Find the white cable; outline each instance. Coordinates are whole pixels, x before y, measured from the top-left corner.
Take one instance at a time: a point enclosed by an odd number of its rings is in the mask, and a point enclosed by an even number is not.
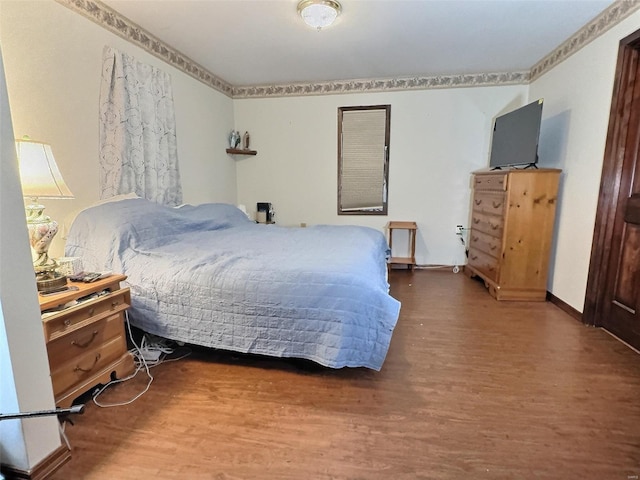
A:
[[[136,370],[127,377],[110,381],[93,394],[93,402],[98,406],[104,408],[129,405],[146,393],[149,389],[154,379],[150,372],[150,369],[166,362],[175,361],[182,359],[190,355],[192,351],[188,350],[184,355],[171,359],[165,359],[166,355],[174,353],[174,349],[166,346],[166,340],[156,336],[152,344],[147,334],[143,335],[140,346],[134,341],[128,316],[128,312],[125,311],[125,316],[129,337],[134,347],[129,352],[134,356],[136,366]],[[102,404],[97,399],[109,386],[127,381],[133,378],[144,368],[149,380],[144,390],[136,395],[131,399],[125,402],[108,404]],[[152,356],[151,352],[158,353],[154,361],[147,358]]]
[[[104,385],[103,387],[93,394],[93,401],[97,406],[105,408],[120,406],[124,406],[132,403],[148,391],[154,378],[149,372],[149,368],[143,355],[133,337],[128,317],[128,312],[125,311],[125,317],[129,336],[135,348],[134,351],[137,351],[137,368],[134,373],[122,379],[113,380]],[[142,368],[143,365],[149,379],[149,380],[144,390],[136,395],[131,399],[125,402],[108,404],[101,404],[96,398],[105,391],[109,386],[129,380],[135,377]],[[141,365],[139,362],[141,359]]]

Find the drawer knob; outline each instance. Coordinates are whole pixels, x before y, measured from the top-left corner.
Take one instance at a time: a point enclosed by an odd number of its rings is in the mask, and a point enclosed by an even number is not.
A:
[[[69,326],[71,325],[71,319],[67,318],[68,319],[65,319],[63,323],[64,323],[64,325],[68,327]]]
[[[473,255],[472,253],[471,258],[472,260],[476,260],[478,258],[477,255]]]
[[[85,342],[84,343],[80,343],[75,340],[72,341],[71,344],[77,347],[81,348],[85,348],[91,344],[95,338],[99,331],[95,330],[92,333],[91,337]]]
[[[88,315],[89,317],[93,316],[95,312],[95,308],[92,308],[88,310]]]
[[[475,202],[476,205],[481,205],[482,201],[481,199],[476,199]]]
[[[498,224],[490,224],[492,223],[489,224],[492,229],[494,230],[498,229],[500,225]]]
[[[74,372],[79,372],[78,371],[87,373],[91,371],[94,368],[101,357],[101,353],[97,353],[95,357],[93,364],[88,369],[84,369],[78,365],[74,368]]]
[[[494,202],[496,201],[492,202],[493,206],[493,208],[498,208],[503,204],[500,202]]]
[[[117,300],[116,300],[111,303],[112,310],[113,309],[114,309],[121,303]]]
[[[473,223],[476,224],[480,223],[480,219],[476,218],[473,218]]]

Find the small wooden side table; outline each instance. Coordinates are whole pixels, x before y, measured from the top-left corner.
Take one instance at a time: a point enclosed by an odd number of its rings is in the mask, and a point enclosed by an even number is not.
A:
[[[416,222],[408,221],[390,221],[387,226],[389,233],[389,245],[392,257],[388,261],[388,268],[390,269],[392,264],[396,264],[407,265],[408,269],[412,270],[416,264],[415,257],[415,249],[417,226]],[[405,257],[401,257],[393,256],[393,230],[407,230],[409,242],[408,251],[411,256]]]

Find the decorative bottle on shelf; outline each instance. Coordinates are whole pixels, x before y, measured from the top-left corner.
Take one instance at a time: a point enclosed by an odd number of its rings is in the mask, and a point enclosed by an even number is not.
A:
[[[245,150],[249,150],[250,142],[250,136],[248,132],[249,131],[245,131],[243,138],[243,147]]]

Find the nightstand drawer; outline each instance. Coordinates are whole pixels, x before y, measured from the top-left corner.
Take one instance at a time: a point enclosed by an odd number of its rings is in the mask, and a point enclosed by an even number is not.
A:
[[[83,354],[73,357],[66,363],[60,366],[51,365],[51,373],[54,395],[57,396],[79,383],[97,374],[103,369],[111,364],[120,357],[126,349],[123,337],[117,337]]]
[[[78,305],[62,311],[58,314],[45,320],[44,322],[45,338],[48,343],[60,337],[84,327],[89,324],[107,317],[119,312],[126,310],[130,304],[130,290],[127,288],[85,302]]]
[[[70,358],[74,358],[97,346],[105,343],[109,340],[122,335],[123,321],[122,314],[118,313],[109,317],[92,323],[60,337],[48,343],[47,349],[51,370],[53,370]]]

